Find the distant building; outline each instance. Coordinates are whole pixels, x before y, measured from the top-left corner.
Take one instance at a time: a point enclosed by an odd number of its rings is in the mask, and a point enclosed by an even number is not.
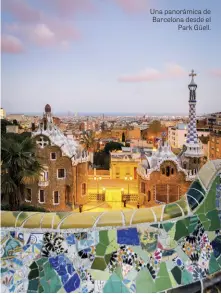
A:
[[[16,120],[19,122],[26,120],[25,119],[25,115],[23,114],[8,114],[7,117],[7,119],[11,121]]]
[[[0,108],[0,119],[4,119],[6,116],[6,111],[2,108]]]
[[[7,125],[6,128],[6,133],[14,133],[18,134],[19,132],[19,126],[17,125]]]
[[[111,158],[110,169],[110,173],[111,179],[125,179],[126,176],[126,178],[137,179],[137,167],[141,160],[141,155],[140,153],[128,152],[128,150],[124,151],[112,152],[110,154]]]
[[[168,141],[172,148],[178,148],[182,149],[183,145],[186,143],[187,139],[188,128],[188,124],[180,123],[179,122],[176,126],[168,128]],[[209,133],[209,129],[197,129],[197,137],[206,136],[204,137],[209,136],[210,132]]]
[[[220,112],[212,115],[213,119],[214,117],[215,119],[211,125],[211,131],[209,145],[209,157],[211,160],[216,159],[221,159],[221,112]]]

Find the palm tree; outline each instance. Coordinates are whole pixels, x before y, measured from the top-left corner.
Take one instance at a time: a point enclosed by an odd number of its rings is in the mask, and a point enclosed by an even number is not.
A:
[[[89,151],[93,151],[95,147],[96,143],[95,138],[95,136],[93,132],[87,132],[83,134],[80,140],[80,142],[84,147],[85,148]]]
[[[1,143],[1,157],[2,176],[1,178],[2,198],[8,200],[11,210],[18,209],[20,204],[20,200],[23,199],[24,194],[24,190],[25,184],[32,184],[38,180],[39,176],[43,169],[43,168],[35,155],[35,151],[36,145],[33,139],[29,137],[20,140],[21,138],[17,139],[13,137],[3,137]]]

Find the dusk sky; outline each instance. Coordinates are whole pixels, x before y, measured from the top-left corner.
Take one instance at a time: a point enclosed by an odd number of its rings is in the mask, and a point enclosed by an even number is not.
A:
[[[42,112],[45,104],[49,103],[52,107],[53,112],[101,112],[176,113],[188,113],[188,84],[190,80],[189,73],[193,68],[198,75],[195,80],[198,85],[197,94],[197,114],[221,111],[221,0],[191,0],[89,0],[2,0],[2,107],[9,113]],[[212,20],[209,31],[178,31],[176,23],[153,23],[150,9],[210,9]],[[166,15],[170,17],[182,17],[182,15]]]

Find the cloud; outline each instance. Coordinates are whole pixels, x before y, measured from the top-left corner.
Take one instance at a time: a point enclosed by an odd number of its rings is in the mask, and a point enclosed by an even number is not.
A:
[[[25,42],[30,42],[35,45],[43,47],[52,46],[59,46],[63,48],[65,43],[65,48],[69,48],[68,47],[71,41],[74,41],[80,39],[80,34],[70,23],[60,20],[56,18],[43,18],[44,22],[35,24],[33,23],[30,24],[18,23],[9,24],[5,25],[5,29],[8,33],[17,35],[27,41]]]
[[[158,69],[148,68],[137,73],[128,75],[123,75],[118,78],[118,81],[123,82],[144,82],[156,80],[161,79],[173,78],[180,77],[187,75],[187,73],[182,67],[177,64],[173,63],[169,63],[165,65],[165,69],[162,71],[156,70]]]
[[[114,0],[115,2],[124,12],[129,13],[137,13],[146,12],[148,10],[149,6],[148,0]]]
[[[1,49],[3,53],[7,53],[16,54],[23,52],[23,45],[21,41],[16,37],[12,35],[2,35],[1,42]]]
[[[31,1],[23,0],[4,0],[2,7],[2,11],[10,14],[13,18],[13,22],[3,24],[3,28],[4,34],[14,35],[18,38],[22,38],[24,40],[24,44],[29,43],[42,47],[49,46],[56,46],[67,49],[72,41],[80,40],[81,34],[75,26],[71,17],[70,22],[68,16],[64,19],[57,16],[59,14],[71,16],[74,12],[81,10],[90,10],[90,0],[38,0],[44,10],[37,9],[31,5]],[[48,5],[48,9],[44,8]]]
[[[120,79],[117,79],[121,82],[142,82],[154,80],[159,79],[161,76],[160,72],[155,69],[149,68],[146,69],[137,73],[133,75],[124,75],[118,78]]]
[[[36,9],[31,7],[26,1],[22,0],[3,0],[2,3],[2,9],[3,13],[4,11],[10,14],[16,19],[23,22],[28,22],[39,21],[41,18],[41,13],[40,11]]]
[[[71,16],[72,17],[78,12],[93,12],[95,11],[95,7],[92,2],[91,0],[46,0],[41,0],[41,2],[48,6],[55,14],[60,16],[67,17]]]
[[[217,77],[221,77],[221,69],[214,69],[210,71],[210,74],[213,76]]]

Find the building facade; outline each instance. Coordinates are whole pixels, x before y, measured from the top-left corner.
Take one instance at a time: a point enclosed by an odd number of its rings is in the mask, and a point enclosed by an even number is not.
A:
[[[138,153],[130,152],[125,152],[121,151],[119,152],[111,152],[110,154],[111,158],[110,169],[110,175],[111,179],[123,179],[127,178],[132,180],[133,179],[137,179],[137,167],[141,160],[141,155],[138,151]]]
[[[157,150],[153,152],[152,156],[143,159],[141,165],[140,163],[137,170],[138,176],[139,202],[147,206],[153,206],[157,203],[168,203],[173,202],[179,199],[186,191],[191,183],[191,179],[188,175],[186,171],[182,168],[178,157],[171,151],[171,146],[163,139],[159,141],[159,146]]]
[[[196,124],[196,90],[197,86],[194,81],[194,71],[190,75],[192,78],[191,82],[188,87],[190,91],[189,106],[189,123],[187,129],[183,123],[179,128],[175,129],[185,134],[186,132],[186,140],[184,143],[183,151],[177,156],[172,152],[170,144],[166,141],[165,136],[158,142],[158,149],[152,153],[152,156],[146,156],[138,166],[139,198],[140,203],[149,206],[157,205],[155,203],[169,203],[178,200],[187,190],[190,184],[195,178],[198,171],[201,165],[201,160],[203,156],[203,149],[201,141],[198,138]],[[169,135],[173,137],[173,133]],[[174,131],[173,128],[170,130]]]
[[[186,143],[187,139],[188,129],[188,125],[183,123],[180,123],[175,126],[171,127],[168,128],[168,141],[172,148],[177,148],[182,149],[183,145]],[[209,136],[210,132],[209,129],[201,129],[197,128],[197,136],[198,138],[202,136],[205,137]]]
[[[87,202],[88,160],[88,153],[72,139],[66,137],[63,133],[53,122],[50,105],[45,105],[45,112],[42,121],[36,131],[32,133],[32,136],[36,142],[37,146],[36,156],[37,155],[43,167],[43,170],[38,182],[34,184],[25,186],[25,201],[31,205],[42,207],[50,211],[71,211],[76,205],[80,205]]]

